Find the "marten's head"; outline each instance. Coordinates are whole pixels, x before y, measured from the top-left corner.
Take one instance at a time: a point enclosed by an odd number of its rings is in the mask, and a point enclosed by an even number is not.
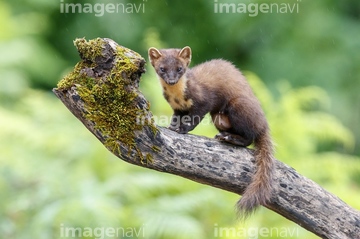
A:
[[[181,49],[163,49],[159,50],[155,48],[151,47],[148,51],[149,58],[151,63],[159,77],[169,85],[173,85],[177,83],[185,73],[187,68],[190,63],[191,59],[191,48],[187,46]]]

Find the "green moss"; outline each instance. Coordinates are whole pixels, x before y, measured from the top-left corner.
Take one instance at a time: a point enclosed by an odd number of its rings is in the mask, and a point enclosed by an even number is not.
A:
[[[77,83],[79,78],[86,78],[86,76],[85,75],[80,73],[80,70],[84,68],[85,67],[91,67],[90,65],[85,63],[86,62],[80,61],[82,62],[77,63],[74,68],[72,72],[71,72],[58,82],[57,87],[59,89],[67,89],[76,84]],[[84,85],[90,85],[95,83],[91,82],[86,83],[83,79],[81,83]],[[88,79],[88,81],[92,81],[95,79]]]
[[[146,164],[154,162],[153,161],[153,159],[152,155],[148,153],[147,155],[146,153]],[[142,162],[143,165],[145,162]]]
[[[156,152],[160,152],[160,150],[161,150],[158,146],[154,145],[153,144],[152,149],[155,153]]]
[[[95,62],[96,58],[96,57],[100,57],[103,49],[103,39],[99,38],[87,41],[86,40],[85,38],[79,38],[74,41],[74,44],[78,50],[78,51],[83,59],[86,59],[92,61],[90,62]]]
[[[95,123],[95,128],[101,132],[106,138],[104,145],[115,154],[120,155],[119,141],[128,148],[129,152],[135,149],[142,163],[147,163],[152,162],[152,156],[148,154],[144,157],[140,150],[136,147],[134,131],[141,130],[145,126],[137,123],[137,117],[144,117],[149,108],[143,109],[139,109],[135,104],[135,100],[137,96],[136,92],[127,90],[129,87],[132,74],[137,71],[138,66],[131,61],[126,55],[130,50],[118,46],[115,53],[116,54],[114,66],[107,76],[100,78],[93,78],[86,75],[82,69],[90,68],[91,69],[96,66],[95,61],[96,57],[101,57],[104,41],[99,38],[88,42],[84,39],[76,39],[74,43],[78,49],[84,60],[80,62],[75,66],[74,70],[62,79],[58,84],[58,89],[67,89],[75,85],[79,95],[84,102],[84,106],[86,110],[85,117]],[[155,134],[157,130],[152,120],[151,122],[146,122],[145,125],[150,126]]]

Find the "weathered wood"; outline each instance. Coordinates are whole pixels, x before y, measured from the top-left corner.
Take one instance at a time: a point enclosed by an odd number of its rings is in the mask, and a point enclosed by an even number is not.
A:
[[[118,141],[121,150],[112,152],[120,158],[129,163],[155,170],[181,176],[194,181],[212,186],[241,195],[244,190],[249,183],[255,169],[253,151],[248,149],[222,143],[215,140],[190,134],[182,135],[161,127],[157,127],[158,132],[154,133],[150,126],[146,125],[141,130],[135,131],[135,147],[130,148]],[[274,190],[271,202],[267,207],[321,237],[334,239],[345,238],[355,239],[360,238],[360,212],[352,208],[334,195],[328,192],[317,184],[301,175],[292,168],[279,161],[275,161]],[[54,89],[53,91],[64,104],[103,144],[108,136],[95,127],[95,123],[87,119],[86,115],[87,109],[77,90],[77,85],[64,89]],[[135,90],[138,95],[134,102],[134,107],[144,110],[146,117],[151,117],[151,112],[148,111],[148,103],[141,93],[137,88],[141,72],[145,69],[137,69],[132,75],[129,89]],[[105,46],[102,54],[109,54],[108,50],[118,45],[109,39],[103,39]],[[145,163],[139,154],[139,150],[143,156],[152,155],[152,162]],[[144,68],[143,64],[139,64],[140,68]]]

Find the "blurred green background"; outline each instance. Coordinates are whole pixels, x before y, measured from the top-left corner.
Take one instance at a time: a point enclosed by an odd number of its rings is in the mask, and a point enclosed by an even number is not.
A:
[[[270,124],[277,151],[276,157],[338,196],[352,207],[360,209],[360,126],[360,4],[359,0],[327,1],[296,0],[271,1],[271,3],[297,5],[298,13],[261,13],[252,17],[245,13],[214,13],[215,2],[204,0],[195,1],[115,0],[86,0],[93,5],[101,3],[125,4],[127,12],[112,13],[106,12],[100,16],[90,13],[66,13],[60,9],[67,3],[78,3],[74,0],[22,0],[10,1],[0,0],[0,224],[1,238],[102,238],[96,234],[67,237],[64,232],[66,227],[122,228],[117,238],[173,238],[319,238],[263,207],[244,224],[235,220],[234,207],[238,196],[178,177],[144,169],[124,163],[108,152],[54,96],[50,90],[80,60],[72,41],[79,37],[93,38],[107,37],[138,52],[147,59],[147,49],[151,46],[160,48],[191,46],[193,51],[193,65],[214,58],[223,58],[232,61],[244,72],[263,106]],[[171,115],[171,109],[162,97],[161,88],[152,68],[147,64],[147,72],[142,78],[141,89],[150,101],[154,116]],[[213,137],[216,132],[212,125],[201,125],[192,133]],[[238,233],[218,234],[221,228],[232,228]],[[255,231],[263,228],[272,230],[272,235],[261,235]],[[289,234],[284,236],[271,229],[288,230]],[[227,3],[239,3],[241,0],[231,0]],[[270,2],[253,0],[252,3]],[[217,0],[218,5],[226,0]]]

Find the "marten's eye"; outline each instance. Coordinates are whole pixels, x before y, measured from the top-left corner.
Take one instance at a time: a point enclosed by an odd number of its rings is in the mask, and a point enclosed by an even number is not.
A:
[[[159,68],[162,73],[164,73],[166,71],[164,67],[161,67]]]
[[[177,70],[177,72],[181,72],[183,68],[182,67],[178,67]]]

